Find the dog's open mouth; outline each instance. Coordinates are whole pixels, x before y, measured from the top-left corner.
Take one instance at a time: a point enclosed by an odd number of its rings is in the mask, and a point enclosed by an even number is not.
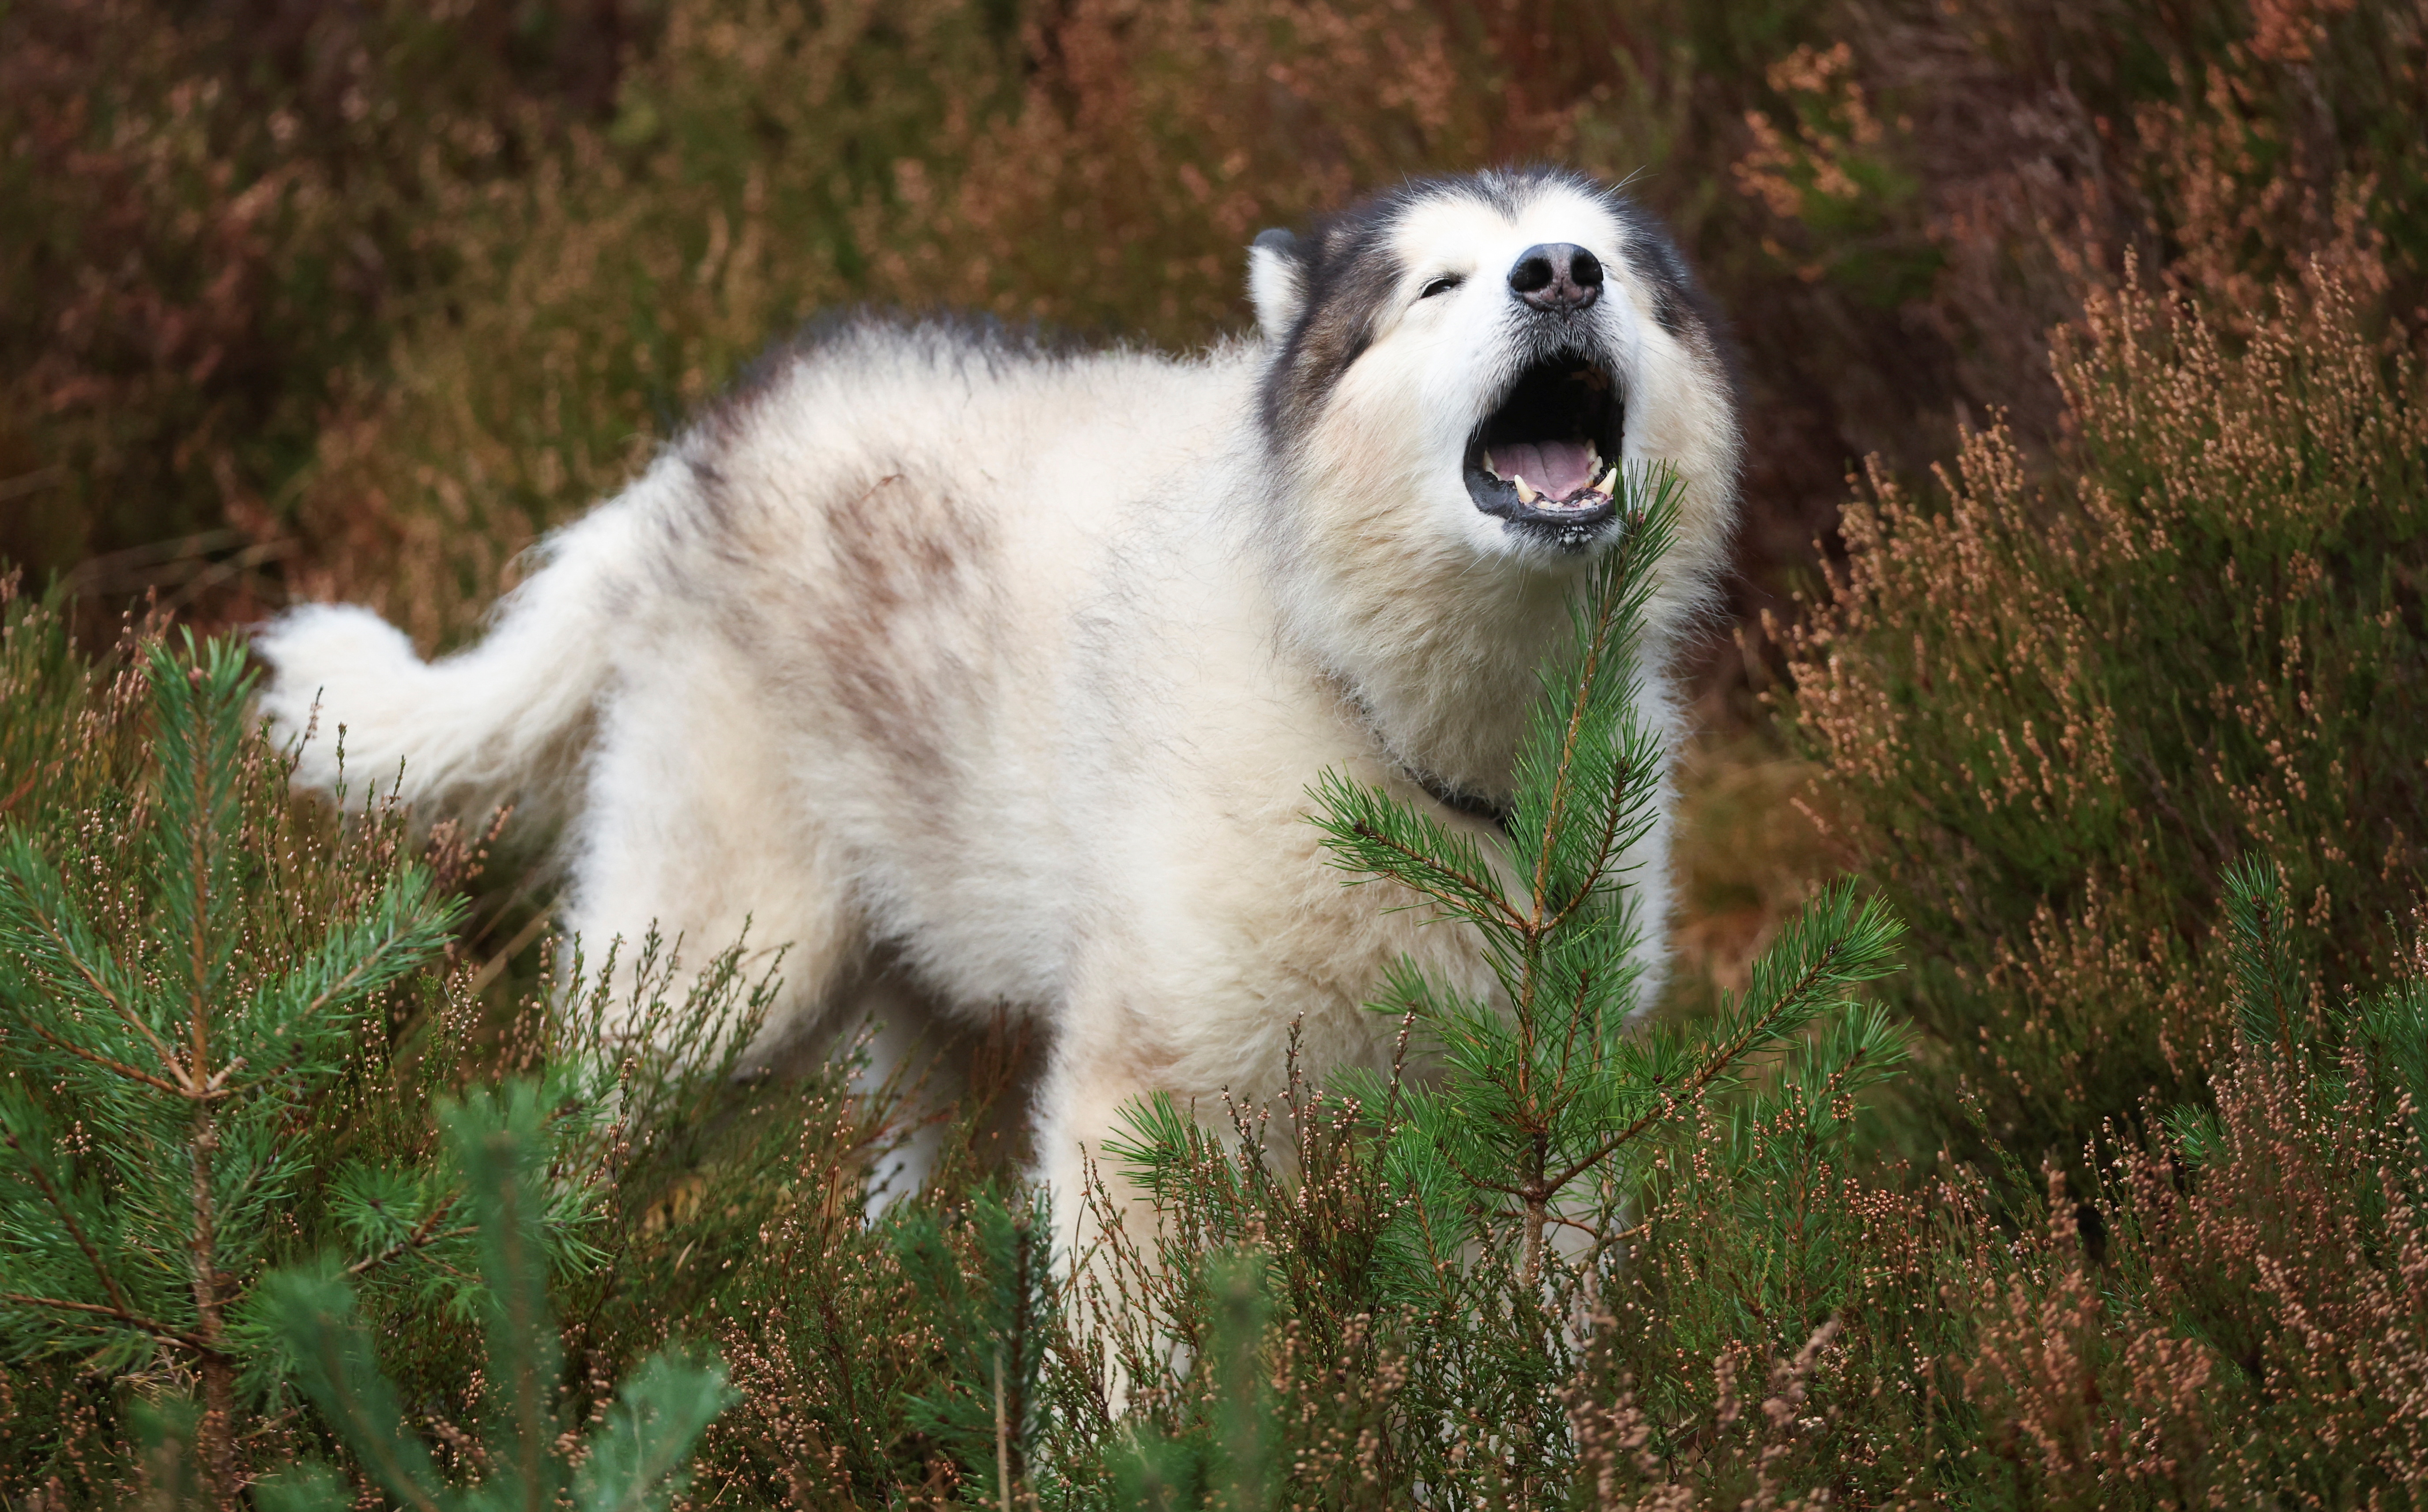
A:
[[[1562,536],[1587,531],[1614,515],[1625,405],[1607,366],[1572,352],[1538,361],[1521,372],[1508,393],[1469,439],[1462,471],[1470,496],[1478,510],[1514,523],[1550,528]]]

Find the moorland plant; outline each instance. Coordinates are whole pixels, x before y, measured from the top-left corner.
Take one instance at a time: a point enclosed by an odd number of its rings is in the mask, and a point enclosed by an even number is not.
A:
[[[2427,954],[2420,938],[2428,433],[2421,376],[2428,43],[2410,11],[2344,0],[2144,8],[2090,0],[1709,7],[1120,1],[807,7],[707,0],[549,8],[164,7],[142,0],[39,0],[0,10],[0,551],[14,559],[0,653],[0,1499],[44,1509],[123,1502],[1353,1506],[2416,1504],[2427,1469]],[[1541,154],[1621,176],[1671,219],[1740,332],[1755,435],[1738,636],[1709,657],[1699,711],[1762,801],[1722,857],[1687,794],[1683,933],[1742,914],[1741,948],[1694,954],[1649,1026],[1630,1032],[1626,895],[1589,864],[1645,802],[1649,767],[1608,703],[1632,566],[1608,579],[1544,696],[1600,732],[1567,748],[1544,730],[1513,847],[1542,873],[1521,907],[1442,835],[1352,789],[1318,794],[1343,878],[1415,879],[1494,944],[1512,1014],[1380,983],[1418,1075],[1300,1087],[1211,1140],[1168,1110],[1140,1109],[1130,1161],[1166,1223],[1082,1273],[1046,1247],[1003,1118],[965,1109],[932,1188],[865,1219],[863,1173],[921,1107],[912,1086],[852,1092],[847,1051],[789,1078],[731,1075],[779,959],[749,942],[637,942],[638,969],[548,963],[542,837],[332,820],[296,802],[242,714],[243,660],[216,631],[301,593],[373,601],[433,649],[468,634],[530,540],[602,493],[777,330],[835,301],[945,302],[1180,342],[1239,324],[1236,249],[1253,234],[1399,172]],[[608,992],[632,992],[702,1063],[602,1044]],[[1010,1035],[980,1048],[980,1088],[1018,1085]]]

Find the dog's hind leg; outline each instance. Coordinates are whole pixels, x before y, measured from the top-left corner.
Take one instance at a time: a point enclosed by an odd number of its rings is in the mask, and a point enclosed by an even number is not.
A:
[[[891,952],[879,950],[837,986],[824,1023],[770,1049],[767,1065],[779,1074],[799,1071],[856,1051],[848,1085],[886,1125],[875,1144],[867,1176],[867,1205],[872,1219],[927,1185],[953,1139],[974,1092],[1000,1100],[1020,1101],[1009,1083],[1009,1065],[998,1065],[1004,1047],[991,1045],[984,1033],[938,1005]],[[992,1105],[982,1111],[998,1125],[1008,1111]]]
[[[653,655],[636,658],[603,709],[577,826],[569,837],[571,880],[566,922],[594,969],[614,945],[619,959],[606,1027],[611,1034],[646,1032],[646,1001],[636,1001],[632,967],[641,941],[653,931],[681,955],[683,974],[671,987],[678,994],[723,951],[744,944],[743,975],[752,980],[780,960],[781,988],[762,1030],[763,1043],[808,1031],[861,951],[861,929],[840,845],[823,827],[766,710],[769,702],[729,642],[695,632],[654,636]],[[686,1046],[685,1052],[708,1054],[712,1046]]]

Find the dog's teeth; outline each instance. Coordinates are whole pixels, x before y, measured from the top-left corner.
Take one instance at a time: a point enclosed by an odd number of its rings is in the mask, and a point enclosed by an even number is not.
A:
[[[1602,478],[1593,485],[1595,490],[1607,497],[1613,496],[1617,474],[1617,466],[1614,463]]]
[[[1588,439],[1585,445],[1586,453],[1590,463],[1594,466],[1598,467],[1601,460],[1595,441]]]
[[[1498,480],[1503,476],[1499,473],[1494,462],[1492,455],[1487,448],[1483,455],[1483,464],[1485,470]]]
[[[1531,505],[1536,501],[1538,495],[1520,475],[1515,479],[1515,485],[1521,502]]]

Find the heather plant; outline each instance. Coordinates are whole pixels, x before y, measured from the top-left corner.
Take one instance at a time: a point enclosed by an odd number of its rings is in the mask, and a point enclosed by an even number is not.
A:
[[[1632,603],[1662,538],[1657,485],[1546,684],[1526,781],[1542,840],[1468,895],[1474,907],[1568,901],[1591,932],[1509,933],[1507,1006],[1448,1003],[1413,978],[1392,984],[1410,1051],[1400,1076],[1319,1088],[1296,1080],[1281,1110],[1237,1109],[1226,1139],[1149,1108],[1129,1152],[1163,1211],[1161,1241],[1113,1254],[1094,1319],[1056,1304],[1032,1208],[959,1151],[936,1189],[867,1221],[860,1173],[894,1127],[886,1100],[847,1091],[848,1055],[795,1088],[751,1072],[740,1049],[773,987],[735,948],[695,975],[664,940],[484,1032],[411,1040],[433,1064],[402,1079],[380,1034],[283,1151],[298,1179],[273,1258],[309,1265],[263,1296],[276,1416],[240,1401],[246,1467],[318,1456],[417,1505],[559,1490],[581,1500],[662,1497],[695,1441],[694,1495],[753,1504],[931,1502],[1086,1507],[1750,1504],[2171,1504],[2305,1493],[2329,1504],[2407,1486],[2416,1304],[2407,1291],[2428,1019],[2410,977],[2347,1000],[2319,973],[2335,948],[2274,873],[2225,869],[2215,1016],[2233,1043],[2208,1104],[2102,1137],[2078,1203],[2055,1173],[2007,1228],[1982,1172],[1945,1158],[1915,1171],[1877,1162],[1861,1114],[1900,1069],[1901,1036],[1878,1009],[1829,1006],[1878,964],[1881,908],[1829,890],[1713,1019],[1632,1029],[1625,873],[1581,898],[1525,879],[1602,879],[1649,798],[1650,749],[1628,723]],[[146,651],[117,692],[57,642],[58,622],[16,600],[6,660],[34,719],[8,756],[98,803],[117,787],[70,775],[57,753],[82,729],[114,782],[144,791],[160,769],[144,719],[162,656]],[[84,1483],[95,1500],[138,1475],[174,1500],[202,1425],[140,1370],[109,1420],[48,1440],[116,1459]],[[1353,879],[1380,846],[1400,880],[1445,875],[1454,841],[1335,783],[1324,819]],[[562,1213],[561,1264],[483,1247],[510,1205],[533,1197]],[[681,1334],[715,1338],[738,1396],[713,1423],[711,1378],[648,1359]],[[271,781],[235,788],[271,825],[301,822],[274,791],[279,766],[238,728],[233,749]],[[610,979],[645,997],[651,1032],[609,1047]],[[255,1486],[256,1500],[321,1505],[339,1483],[310,1474]],[[58,1365],[55,1356],[6,1362],[12,1402]],[[496,1071],[539,1078],[501,1096],[450,1090]],[[391,833],[366,875],[386,879],[416,865]],[[346,1137],[357,1161],[336,1176],[315,1142]],[[1108,1347],[1128,1375],[1125,1411],[1103,1372]],[[148,1411],[161,1421],[140,1463],[129,1440]],[[453,999],[425,969],[397,987]]]
[[[453,274],[453,248],[432,233],[432,181],[483,182],[529,170],[528,149],[612,102],[618,51],[649,31],[646,12],[612,2],[551,8],[512,20],[493,8],[233,5],[204,11],[123,0],[38,0],[0,15],[0,187],[14,231],[0,252],[0,363],[7,398],[0,442],[0,550],[43,574],[108,553],[84,584],[99,599],[139,596],[146,584],[238,614],[274,589],[285,545],[277,513],[359,366],[377,363],[402,313]]]
[[[2384,229],[2389,293],[2407,305],[2420,288],[2422,38],[2387,7],[1977,3],[1909,13],[1833,0],[1696,8],[1662,0],[1610,9],[1454,0],[1029,5],[966,0],[822,9],[746,0],[498,8],[232,5],[201,13],[143,0],[38,0],[0,15],[0,195],[25,233],[0,249],[0,551],[77,576],[90,602],[113,606],[152,587],[213,619],[249,619],[292,593],[372,599],[427,643],[462,634],[535,534],[601,492],[763,343],[812,311],[849,301],[961,306],[1190,345],[1239,328],[1238,250],[1248,236],[1403,173],[1550,156],[1622,178],[1672,220],[1739,329],[1770,441],[1754,455],[1747,563],[1759,590],[1774,590],[1834,517],[1845,458],[1877,451],[1908,475],[1947,449],[1954,415],[2009,413],[2028,451],[2057,436],[2057,394],[2037,376],[2046,331],[2137,248],[2155,278],[2218,289],[2238,309],[2356,222]]]
[[[2037,474],[1999,428],[1970,437],[1931,499],[1879,476],[1844,515],[1850,558],[1784,637],[1796,687],[1784,705],[1796,735],[1848,805],[1841,837],[1914,924],[1922,963],[1897,991],[1903,1005],[1985,1100],[1982,1133],[2031,1162],[2075,1147],[2108,1117],[2132,1117],[2145,1096],[2189,1101],[2231,1046],[2229,952],[2213,928],[2225,867],[2245,851],[2273,857],[2300,906],[2288,923],[2334,1000],[2393,946],[2385,920],[2409,906],[2422,880],[2421,638],[2419,577],[2428,539],[2427,430],[2415,364],[2374,335],[2356,291],[2323,270],[2236,343],[2185,298],[2140,288],[2092,296],[2081,328],[2059,333],[2055,360],[2075,437],[2061,468]],[[1940,1138],[1966,1136],[1949,1092]]]
[[[1631,1245],[1631,1264],[1597,1292],[1598,1331],[1569,1389],[1581,1471],[1596,1478],[1602,1504],[1650,1504],[1653,1492],[1776,1506],[1820,1487],[1838,1504],[2062,1507],[2412,1504],[2425,1477],[2413,1409],[2420,1380],[2418,1202],[2427,1178],[2419,1116],[2428,1035],[2416,939],[2357,993],[2323,991],[2320,945],[2300,927],[2305,905],[2272,864],[2244,858],[2222,873],[2219,935],[2231,1048],[2211,1070],[2208,1099],[2109,1126],[2077,1152],[2090,1184],[2073,1183],[2054,1161],[2000,1195],[1996,1166],[1939,1159],[1919,1172],[1882,1164],[1853,1130],[1832,1129],[1830,1083],[1794,1074],[1665,1150]],[[1749,1162],[1729,1155],[1737,1140],[1767,1131],[1768,1155]],[[1794,1329],[1827,1309],[1800,1349]]]
[[[1977,1341],[1962,1368],[1962,1393],[1982,1417],[1962,1471],[1982,1502],[2049,1506],[2416,1504],[2428,1475],[2416,1413],[2423,1364],[2417,1343],[2428,1309],[2420,1286],[2418,1203],[2428,1185],[2419,1118],[2428,1043],[2416,940],[2371,990],[2332,998],[2321,990],[2320,953],[2299,926],[2305,904],[2272,863],[2233,865],[2222,878],[2233,1049],[2213,1074],[2213,1101],[2174,1111],[2136,1135],[2101,1140],[2092,1201],[2075,1202],[2051,1167],[2044,1221],[2008,1248],[1964,1255],[1950,1290],[1974,1320]]]
[[[742,1401],[711,1429],[703,1445],[702,1483],[723,1496],[751,1504],[836,1507],[953,1496],[969,1468],[913,1423],[911,1402],[958,1390],[934,1368],[949,1348],[899,1249],[870,1233],[861,1214],[859,1185],[811,1149],[802,1151],[793,1197],[761,1218],[752,1255],[738,1260],[703,1309]],[[978,1381],[989,1411],[988,1443],[977,1466],[992,1467],[993,1359],[986,1357]]]

